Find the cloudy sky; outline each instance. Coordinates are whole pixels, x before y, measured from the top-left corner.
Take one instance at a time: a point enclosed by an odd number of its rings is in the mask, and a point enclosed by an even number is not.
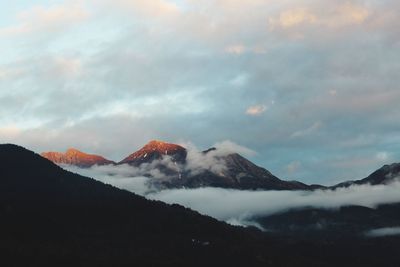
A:
[[[172,142],[190,142],[201,148],[206,148],[217,142],[229,140],[258,152],[250,158],[283,179],[296,179],[306,182],[330,184],[347,179],[362,178],[383,164],[400,161],[400,2],[396,0],[246,0],[36,0],[1,1],[0,17],[0,141],[21,144],[35,151],[62,150],[72,147],[119,160],[151,139],[160,139]]]

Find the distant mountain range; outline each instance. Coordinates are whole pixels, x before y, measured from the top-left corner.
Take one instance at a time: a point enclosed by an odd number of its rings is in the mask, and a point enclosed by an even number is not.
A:
[[[400,238],[393,237],[369,238],[358,234],[359,229],[367,229],[371,226],[393,226],[400,223],[400,206],[396,204],[379,207],[376,212],[372,209],[360,207],[343,208],[335,214],[331,211],[315,210],[290,211],[267,218],[259,218],[259,222],[273,232],[262,232],[255,229],[237,228],[177,205],[169,205],[156,201],[151,201],[124,190],[66,171],[40,156],[19,146],[11,145],[0,145],[0,255],[3,263],[7,266],[272,266],[375,266],[397,267],[400,260],[399,250]],[[334,222],[329,231],[315,233],[321,223]],[[385,171],[377,176],[387,175]],[[348,226],[344,232],[342,225]],[[357,231],[352,231],[355,224]]]
[[[153,140],[137,151],[131,154],[124,159],[117,163],[98,155],[92,155],[81,152],[75,149],[69,149],[66,153],[52,152],[44,152],[41,155],[57,164],[68,164],[86,168],[96,165],[117,165],[128,164],[135,167],[152,164],[151,169],[147,168],[148,172],[143,173],[144,176],[152,177],[151,170],[155,168],[169,178],[167,179],[153,179],[154,184],[162,188],[183,188],[214,187],[256,190],[256,189],[273,190],[310,190],[323,187],[316,185],[309,185],[296,181],[285,181],[278,178],[265,169],[256,165],[242,156],[236,153],[230,153],[225,155],[217,154],[212,154],[218,149],[212,148],[199,153],[206,157],[209,155],[214,160],[224,165],[219,171],[213,171],[212,168],[199,168],[194,172],[188,166],[187,149],[179,145]]]
[[[264,168],[258,166],[239,154],[235,153],[220,154],[216,152],[217,148],[211,148],[202,152],[198,152],[204,157],[199,157],[197,161],[207,160],[211,159],[224,166],[216,171],[213,165],[192,170],[189,162],[187,149],[179,145],[156,140],[152,140],[137,151],[131,154],[119,162],[115,162],[98,155],[87,154],[76,149],[69,149],[65,153],[55,152],[45,152],[40,155],[46,158],[57,164],[65,164],[74,165],[83,168],[88,168],[97,165],[118,165],[127,164],[133,167],[141,167],[145,166],[142,171],[141,175],[153,178],[152,181],[155,186],[159,188],[188,188],[213,187],[228,188],[246,190],[300,190],[333,189],[340,187],[347,187],[352,185],[389,183],[398,176],[400,175],[400,164],[386,165],[366,178],[358,181],[349,181],[329,187],[321,185],[308,185],[298,181],[287,181],[280,179]],[[156,179],[153,174],[153,170],[157,170],[167,178],[162,179]]]

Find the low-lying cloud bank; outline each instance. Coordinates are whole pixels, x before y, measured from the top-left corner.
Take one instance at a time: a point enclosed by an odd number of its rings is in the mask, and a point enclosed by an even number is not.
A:
[[[371,186],[369,185],[355,186],[348,188],[342,188],[334,190],[318,190],[313,192],[303,191],[250,191],[232,190],[216,188],[182,189],[166,190],[147,195],[148,198],[160,200],[169,203],[176,203],[191,208],[200,212],[225,221],[233,220],[235,219],[240,221],[249,220],[254,217],[269,215],[297,208],[307,207],[311,207],[333,209],[349,205],[358,205],[373,208],[381,204],[400,202],[400,183],[397,182],[390,185]]]
[[[366,235],[369,237],[382,237],[396,235],[400,235],[400,227],[390,227],[386,228],[381,228],[372,230],[367,232]]]
[[[150,178],[138,175],[142,170],[139,168],[132,167],[126,164],[116,166],[112,165],[96,166],[89,168],[80,168],[75,166],[67,165],[62,165],[63,168],[69,171],[88,177],[95,179],[104,183],[112,185],[116,187],[130,191],[140,195],[144,196],[148,194],[155,189],[152,188],[152,183],[150,183]]]
[[[400,181],[387,185],[360,185],[347,188],[340,188],[333,190],[299,191],[250,191],[216,188],[212,188],[157,190],[151,183],[152,178],[137,176],[137,169],[128,165],[109,166],[95,166],[89,169],[81,169],[76,167],[64,166],[69,170],[144,196],[149,199],[159,200],[170,204],[176,203],[221,220],[238,225],[254,225],[253,218],[270,215],[297,208],[310,207],[329,209],[335,209],[343,206],[356,205],[374,208],[379,205],[400,202]],[[375,235],[379,232],[370,232]]]

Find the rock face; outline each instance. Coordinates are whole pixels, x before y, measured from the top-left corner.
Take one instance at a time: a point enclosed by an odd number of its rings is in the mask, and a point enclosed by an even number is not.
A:
[[[174,162],[180,163],[184,163],[187,155],[187,151],[184,147],[174,144],[164,142],[157,140],[153,140],[148,143],[141,149],[133,153],[118,163],[119,164],[127,164],[135,166],[138,166],[144,163],[151,163],[152,161],[161,159],[165,156],[169,156],[172,160]]]
[[[114,164],[116,163],[103,157],[98,155],[87,154],[76,149],[70,147],[65,153],[55,152],[45,152],[40,155],[57,164],[64,164],[73,165],[84,168],[88,168],[95,165],[103,165]]]

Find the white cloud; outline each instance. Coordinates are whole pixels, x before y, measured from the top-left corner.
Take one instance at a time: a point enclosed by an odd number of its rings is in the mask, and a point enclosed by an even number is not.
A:
[[[237,153],[241,154],[245,156],[253,156],[257,153],[256,152],[246,147],[237,144],[229,140],[224,140],[226,141],[219,142],[213,145],[217,149],[216,151],[217,155],[223,156],[228,154]]]
[[[73,166],[67,165],[62,165],[63,168],[69,171],[95,179],[104,183],[112,185],[119,188],[134,192],[140,195],[145,195],[153,190],[155,190],[150,182],[148,178],[141,175],[149,170],[143,165],[142,169],[129,166],[130,165],[122,165],[116,166],[112,165],[98,166],[93,166],[90,168],[81,168]],[[163,178],[160,176],[155,176],[159,179]]]
[[[389,228],[384,228],[374,229],[367,232],[366,235],[370,237],[382,237],[396,235],[400,235],[400,227],[387,227]]]
[[[330,209],[335,209],[343,206],[356,205],[374,208],[378,205],[383,204],[400,202],[400,196],[397,191],[400,190],[400,184],[398,182],[390,185],[380,186],[372,186],[366,185],[334,190],[318,190],[313,192],[293,191],[243,191],[214,188],[185,189],[167,190],[149,194],[147,198],[160,200],[169,203],[177,203],[218,219],[226,221],[237,221],[241,222],[250,221],[255,217],[270,215],[291,209],[311,207]]]

